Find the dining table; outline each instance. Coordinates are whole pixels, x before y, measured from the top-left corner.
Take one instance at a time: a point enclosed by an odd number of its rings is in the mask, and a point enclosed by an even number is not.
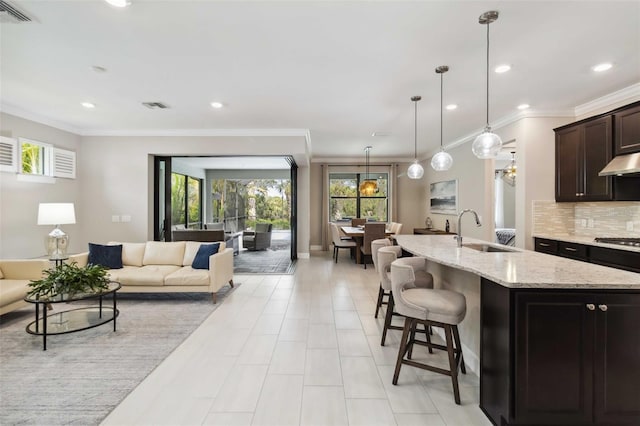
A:
[[[356,226],[340,226],[339,228],[344,235],[353,239],[356,244],[356,263],[358,264],[363,263],[361,247],[364,239],[364,227]],[[385,235],[388,237],[394,234],[389,230],[385,228]]]

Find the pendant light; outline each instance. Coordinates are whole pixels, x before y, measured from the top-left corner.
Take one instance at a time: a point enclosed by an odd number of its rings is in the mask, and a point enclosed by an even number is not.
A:
[[[484,159],[495,158],[502,147],[502,142],[500,138],[497,134],[491,132],[491,128],[489,124],[489,24],[497,20],[499,15],[498,11],[489,11],[482,14],[479,18],[479,23],[487,26],[487,36],[486,71],[487,75],[486,88],[486,125],[483,133],[477,136],[472,145],[472,151],[477,158]]]
[[[445,171],[451,168],[453,161],[451,155],[444,150],[443,143],[443,74],[449,70],[448,66],[444,65],[436,68],[434,72],[440,74],[441,83],[440,92],[441,96],[440,111],[440,146],[441,150],[432,157],[431,164],[432,168],[436,171]]]
[[[424,170],[422,166],[418,163],[417,154],[417,102],[421,100],[421,96],[414,96],[410,99],[414,102],[414,162],[409,167],[407,172],[407,176],[411,179],[421,179],[424,174]]]
[[[366,169],[365,180],[360,184],[359,189],[361,195],[366,196],[370,196],[378,192],[378,187],[376,179],[369,179],[369,161],[370,151],[372,148],[370,145],[365,148],[365,159]]]

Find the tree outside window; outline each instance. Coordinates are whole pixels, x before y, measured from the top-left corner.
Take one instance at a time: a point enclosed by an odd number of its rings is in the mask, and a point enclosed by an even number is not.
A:
[[[356,173],[336,173],[329,176],[329,194],[330,198],[329,202],[330,216],[331,221],[349,220],[353,218],[366,218],[372,221],[386,222],[388,217],[388,175],[385,173],[376,173],[379,192],[371,196],[361,196],[358,190],[359,184],[364,178],[364,174]]]

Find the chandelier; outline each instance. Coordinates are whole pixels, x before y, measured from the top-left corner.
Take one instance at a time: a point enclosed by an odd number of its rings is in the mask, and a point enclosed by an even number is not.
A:
[[[377,179],[369,179],[369,161],[371,146],[367,146],[365,149],[365,157],[366,171],[365,178],[362,182],[359,187],[359,191],[361,195],[366,196],[370,196],[378,192]]]

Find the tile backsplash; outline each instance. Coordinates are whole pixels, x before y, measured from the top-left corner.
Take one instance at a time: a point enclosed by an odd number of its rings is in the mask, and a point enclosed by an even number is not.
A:
[[[591,202],[569,203],[558,203],[554,201],[538,200],[533,202],[533,234],[565,234],[589,237],[640,237],[640,202]]]

